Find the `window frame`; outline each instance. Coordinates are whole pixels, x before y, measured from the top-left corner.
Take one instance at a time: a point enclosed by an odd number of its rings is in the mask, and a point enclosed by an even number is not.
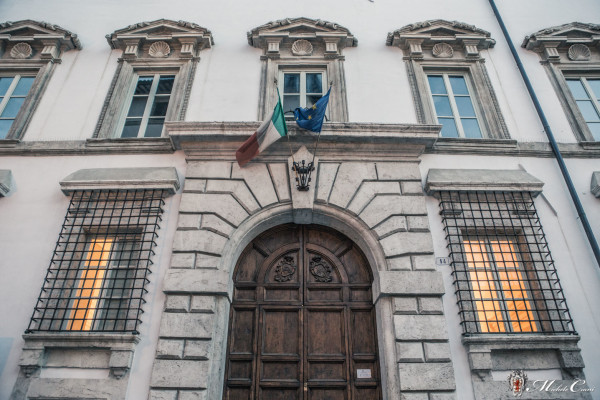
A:
[[[291,74],[296,73],[300,74],[300,93],[298,94],[300,97],[300,102],[299,107],[306,108],[306,98],[309,94],[306,93],[306,73],[320,73],[322,77],[321,79],[322,83],[321,93],[321,97],[326,94],[328,85],[327,82],[327,71],[325,67],[312,66],[306,67],[291,66],[288,68],[279,68],[278,85],[279,92],[282,98],[282,106],[284,103],[284,97],[286,94],[284,91],[284,78],[285,74]],[[295,110],[284,110],[285,119],[294,119],[293,112]],[[303,99],[305,104],[301,104]],[[329,113],[327,112],[327,118]]]
[[[424,70],[429,95],[430,105],[436,123],[441,125],[437,113],[435,106],[434,97],[439,94],[434,95],[429,84],[429,76],[442,76],[449,100],[452,113],[452,118],[457,129],[458,137],[442,136],[440,130],[440,138],[447,138],[445,137],[464,139],[484,139],[488,137],[485,125],[483,122],[482,112],[479,106],[479,102],[475,101],[477,93],[472,83],[469,72],[448,70]],[[467,137],[465,133],[458,108],[451,84],[449,78],[452,76],[459,76],[463,78],[467,87],[468,95],[475,113],[475,118],[468,117],[477,121],[481,137]],[[458,97],[465,97],[460,95]]]
[[[141,71],[134,71],[129,89],[125,98],[129,104],[123,107],[116,130],[117,133],[116,138],[127,139],[159,138],[164,136],[164,122],[166,122],[172,108],[172,102],[173,92],[177,84],[178,74],[174,71],[167,71],[153,71],[147,72]],[[153,80],[147,102],[145,106],[137,136],[133,137],[123,137],[123,131],[127,120],[130,107],[132,103],[139,78],[146,76],[152,76]],[[152,107],[157,94],[158,84],[161,76],[174,76],[173,86],[169,95],[169,100],[166,112],[164,118],[163,127],[159,136],[145,136],[148,122],[151,117],[150,115]]]
[[[17,72],[16,74],[0,73],[0,78],[4,78],[9,77],[13,79],[6,92],[2,95],[2,99],[0,102],[0,121],[7,120],[11,120],[11,127],[8,129],[7,134],[4,138],[0,137],[0,140],[8,138],[11,132],[12,128],[16,121],[18,121],[22,110],[25,106],[25,104],[31,92],[35,82],[36,76],[35,74],[30,74]],[[2,115],[8,103],[11,99],[16,97],[24,99],[17,112],[14,118],[3,118]],[[26,95],[22,96],[13,96],[14,91],[18,85],[22,78],[33,78],[33,81],[28,90]]]
[[[596,139],[589,127],[580,109],[576,99],[571,91],[567,81],[573,79],[581,80],[582,79],[600,79],[600,65],[597,70],[586,68],[582,70],[581,66],[575,66],[573,67],[565,66],[559,68],[559,75],[558,82],[554,82],[557,89],[557,93],[565,111],[566,116],[573,130],[576,137],[579,142],[585,142],[600,143],[600,137]],[[590,99],[597,113],[600,117],[600,102],[592,96]],[[589,93],[584,84],[584,88],[589,96]]]

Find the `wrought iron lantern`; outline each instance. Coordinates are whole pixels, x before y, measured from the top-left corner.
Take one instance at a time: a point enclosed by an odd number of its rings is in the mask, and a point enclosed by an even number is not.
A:
[[[309,191],[309,184],[311,180],[311,173],[314,169],[313,161],[309,162],[306,166],[304,159],[300,162],[293,162],[292,171],[296,172],[296,181],[297,189],[301,191]]]

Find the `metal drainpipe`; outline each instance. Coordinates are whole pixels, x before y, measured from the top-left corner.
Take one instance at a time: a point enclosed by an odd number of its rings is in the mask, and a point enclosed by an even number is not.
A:
[[[600,249],[594,235],[568,171],[551,129],[526,72],[518,55],[505,25],[495,4],[494,0],[488,0],[492,8],[498,23],[501,28],[508,45],[525,83],[530,96],[535,106],[537,112],[549,141],[554,154],[578,214],[599,267],[600,265]]]

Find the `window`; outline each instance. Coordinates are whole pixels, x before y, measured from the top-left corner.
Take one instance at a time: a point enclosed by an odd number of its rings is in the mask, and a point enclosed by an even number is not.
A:
[[[193,81],[201,50],[211,47],[213,43],[212,34],[208,30],[193,23],[161,19],[154,21],[130,25],[126,28],[118,30],[107,36],[111,48],[121,50],[122,55],[94,132],[92,141],[96,138],[101,139],[94,144],[102,146],[106,139],[162,138],[165,121],[180,121],[184,120]],[[139,147],[145,145],[152,146],[153,141],[145,139],[146,145],[138,141],[132,145]],[[158,142],[169,147],[170,143],[158,140]],[[124,146],[133,141],[119,141]],[[106,144],[113,147],[116,142],[110,141]]]
[[[442,125],[441,137],[456,137],[481,138],[482,134],[473,103],[467,85],[467,81],[465,77],[460,75],[439,74],[441,75],[427,75],[428,82],[438,123]]]
[[[125,119],[121,137],[125,138],[138,137],[161,137],[164,123],[175,78],[175,75],[162,75],[156,74],[148,76],[139,76],[132,95],[132,99]]]
[[[465,334],[480,333],[490,334],[513,333],[574,333],[572,320],[564,299],[552,258],[546,242],[532,196],[529,192],[478,192],[443,191],[439,192],[441,213],[447,238],[460,315]]]
[[[493,88],[486,69],[482,51],[492,48],[495,44],[490,33],[470,25],[454,21],[432,20],[408,25],[388,34],[387,45],[402,48],[418,121],[424,124],[442,124],[440,136],[451,140],[440,140],[437,144],[453,145],[460,149],[466,139],[509,139],[510,137]]]
[[[595,141],[600,141],[600,79],[595,79],[582,77],[577,79],[566,79],[567,84],[583,118]]]
[[[95,190],[74,192],[42,289],[29,326],[28,331],[54,331],[137,332],[145,296],[158,227],[163,209],[166,190]]]
[[[263,64],[259,102],[258,119],[263,120],[275,107],[277,100],[275,93],[278,88],[282,97],[284,113],[291,117],[291,111],[298,107],[309,107],[324,94],[331,85],[331,93],[327,110],[327,120],[338,122],[348,121],[348,114],[343,63],[344,59],[342,52],[344,48],[357,45],[357,41],[347,29],[335,23],[307,18],[288,18],[261,25],[248,33],[248,41],[250,45],[263,51],[261,58]]]
[[[0,139],[18,140],[22,138],[46,86],[55,68],[58,68],[63,53],[73,49],[81,49],[81,45],[76,35],[56,25],[28,20],[0,24],[0,65]]]
[[[283,98],[283,109],[286,114],[294,110],[299,107],[310,107],[323,96],[326,90],[326,80],[323,72],[310,72],[306,71],[290,72],[280,71],[280,81],[282,84],[280,91]]]
[[[4,77],[0,76],[0,139],[5,139],[18,113],[21,108],[34,81],[35,77],[17,75],[13,77]]]

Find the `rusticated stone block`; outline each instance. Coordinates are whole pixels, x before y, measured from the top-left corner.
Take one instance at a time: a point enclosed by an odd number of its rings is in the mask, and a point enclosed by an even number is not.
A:
[[[164,313],[162,317],[159,334],[161,338],[193,338],[210,339],[212,336],[212,330],[213,318],[211,314],[189,313]]]
[[[187,167],[186,174],[186,179],[191,178],[230,178],[231,172],[231,162],[189,162]]]
[[[406,182],[401,182],[402,195],[403,194],[423,194],[423,189],[420,181],[408,181]]]
[[[450,348],[448,343],[432,343],[424,342],[425,358],[428,363],[429,362],[450,361],[451,357]]]
[[[435,270],[435,260],[433,255],[420,255],[418,256],[411,256],[413,269],[416,270]]]
[[[212,232],[204,230],[198,231],[177,231],[174,238],[173,247],[173,251],[200,251],[213,254],[220,254],[222,251],[227,239],[222,236]]]
[[[186,359],[208,359],[211,348],[212,342],[209,340],[187,340],[185,344],[184,357]]]
[[[427,215],[425,199],[423,196],[382,195],[378,195],[368,204],[360,214],[361,219],[370,227],[373,227],[392,215]]]
[[[407,227],[406,216],[392,216],[374,228],[374,230],[380,238],[391,233],[402,231],[406,231]]]
[[[424,358],[423,347],[422,342],[397,342],[396,345],[397,354],[398,358],[397,362],[423,362]]]
[[[433,244],[430,232],[399,232],[380,240],[380,242],[386,256],[390,256],[414,253],[433,253]]]
[[[398,295],[402,296],[413,295],[442,295],[444,291],[442,276],[440,272],[436,271],[379,271],[379,284],[381,295]]]
[[[420,180],[421,176],[418,165],[417,163],[401,162],[379,162],[376,164],[378,177],[379,180]]]
[[[395,257],[387,259],[388,265],[388,269],[393,271],[398,270],[406,270],[410,271],[412,269],[410,256],[401,256],[399,257]]]
[[[188,312],[190,304],[190,296],[184,295],[168,295],[166,300],[165,307],[165,311],[170,312]]]
[[[401,390],[413,391],[455,390],[455,379],[452,364],[448,363],[398,363],[400,379],[400,384]]]
[[[167,271],[164,282],[163,292],[168,293],[187,293],[229,295],[229,274],[223,271],[210,269],[196,269],[192,270],[182,269],[172,269]]]
[[[195,262],[195,253],[173,253],[171,257],[171,268],[190,268],[188,269],[194,268]]]
[[[206,391],[180,391],[179,394],[178,400],[203,400],[207,399],[206,394],[207,396]]]
[[[400,187],[398,182],[384,181],[376,181],[374,182],[363,182],[357,191],[349,205],[348,210],[356,214],[360,213],[365,206],[378,194],[400,194]]]
[[[177,398],[177,391],[175,390],[150,390],[149,400],[176,400]]]
[[[213,213],[217,215],[237,227],[242,221],[248,217],[248,213],[236,199],[231,194],[211,193],[183,193],[181,199],[180,208],[180,212],[195,213]]]
[[[420,297],[419,300],[419,307],[420,313],[425,314],[443,314],[443,305],[441,297]]]
[[[215,298],[212,296],[193,296],[191,306],[191,312],[206,313],[214,313],[215,309]]]
[[[205,389],[207,386],[208,370],[208,361],[192,360],[160,360],[155,360],[152,372],[151,383],[151,387],[168,388],[174,388]]]
[[[396,340],[447,340],[448,336],[446,328],[446,322],[444,316],[440,315],[394,315],[394,321]]]
[[[184,344],[184,340],[163,339],[159,339],[156,354],[156,358],[161,359],[181,359],[183,354]]]
[[[393,300],[393,306],[394,314],[418,314],[417,299],[414,297],[395,297]]]

